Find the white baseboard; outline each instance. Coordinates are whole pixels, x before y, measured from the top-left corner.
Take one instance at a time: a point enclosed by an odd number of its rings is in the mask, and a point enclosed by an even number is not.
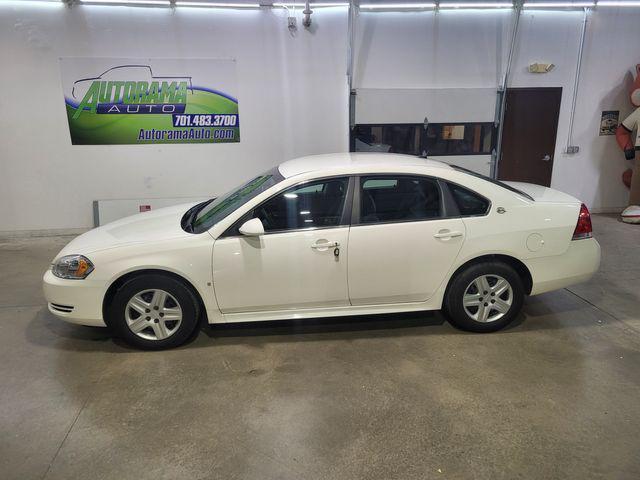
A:
[[[605,207],[601,208],[596,208],[590,209],[590,212],[594,214],[618,214],[622,212],[626,207]]]

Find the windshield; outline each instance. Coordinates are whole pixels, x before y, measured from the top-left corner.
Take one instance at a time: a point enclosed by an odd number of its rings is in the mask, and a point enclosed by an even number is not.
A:
[[[526,193],[509,185],[499,181],[486,176],[465,168],[455,165],[450,165],[455,169],[471,175],[475,177],[480,178],[493,184],[497,185],[510,191],[518,194],[530,200],[535,201],[533,197]]]
[[[240,186],[221,196],[216,198],[212,201],[204,204],[191,221],[191,231],[194,233],[200,233],[207,230],[225,218],[231,213],[259,194],[283,180],[284,178],[280,173],[277,166]]]

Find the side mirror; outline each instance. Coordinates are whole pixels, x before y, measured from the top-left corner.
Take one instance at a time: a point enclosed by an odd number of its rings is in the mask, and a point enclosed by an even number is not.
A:
[[[251,236],[259,236],[264,234],[264,228],[262,223],[259,218],[254,218],[247,221],[240,226],[239,230],[242,235]]]

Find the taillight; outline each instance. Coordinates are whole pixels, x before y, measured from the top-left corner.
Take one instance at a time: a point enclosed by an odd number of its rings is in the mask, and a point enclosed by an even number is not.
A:
[[[581,206],[577,223],[573,235],[572,240],[584,239],[592,237],[592,226],[590,214],[584,202]]]

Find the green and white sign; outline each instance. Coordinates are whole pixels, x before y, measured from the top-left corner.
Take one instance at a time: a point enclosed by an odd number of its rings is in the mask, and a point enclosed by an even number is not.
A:
[[[72,144],[148,144],[171,143],[227,143],[240,141],[235,60],[199,59],[65,58],[61,58],[61,67],[66,109]]]

